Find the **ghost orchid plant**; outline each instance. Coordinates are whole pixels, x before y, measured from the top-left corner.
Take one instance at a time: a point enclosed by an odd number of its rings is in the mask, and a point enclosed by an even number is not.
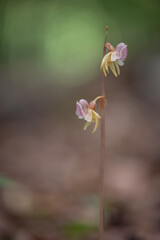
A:
[[[124,43],[119,43],[115,48],[109,43],[107,43],[107,40],[108,26],[106,26],[106,32],[104,45],[103,52],[103,58],[101,64],[101,69],[103,70],[102,74],[101,85],[102,96],[99,96],[89,103],[86,100],[82,99],[81,100],[76,102],[76,115],[77,115],[79,119],[83,119],[87,122],[84,126],[84,130],[86,130],[91,123],[94,122],[95,124],[94,128],[92,132],[93,133],[95,132],[98,126],[99,119],[100,121],[101,119],[101,149],[100,158],[99,177],[100,203],[99,226],[99,240],[103,240],[104,224],[104,173],[105,151],[105,108],[106,104],[105,89],[105,78],[109,72],[109,67],[116,78],[120,74],[120,70],[119,66],[123,66],[125,61],[127,57],[127,45]],[[99,98],[100,100],[100,108],[101,114],[99,115],[95,110],[96,106],[96,102]],[[106,53],[107,48],[108,49],[108,53],[106,55]]]

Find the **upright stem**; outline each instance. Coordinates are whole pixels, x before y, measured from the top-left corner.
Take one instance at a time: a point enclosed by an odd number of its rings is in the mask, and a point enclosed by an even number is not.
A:
[[[101,143],[100,150],[101,148],[100,159],[99,176],[99,185],[100,203],[99,228],[99,240],[103,240],[104,230],[104,171],[105,153],[105,77],[103,72],[102,71],[101,82],[101,88],[102,96],[104,96],[104,102],[101,107]],[[106,32],[104,44],[103,53],[103,57],[105,56],[106,52],[106,45],[108,29],[108,26],[106,26]]]

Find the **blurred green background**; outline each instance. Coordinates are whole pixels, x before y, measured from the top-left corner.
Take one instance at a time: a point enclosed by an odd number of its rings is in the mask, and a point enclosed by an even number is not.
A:
[[[0,54],[1,64],[4,64],[17,71],[24,70],[28,67],[41,72],[48,71],[55,76],[52,81],[60,84],[73,86],[82,84],[97,75],[97,77],[102,53],[102,44],[104,40],[104,31],[105,25],[109,25],[109,35],[108,40],[114,45],[120,42],[124,42],[128,44],[129,54],[129,60],[136,60],[144,55],[156,53],[159,43],[159,30],[160,26],[159,15],[159,1],[151,1],[141,0],[130,1],[124,0],[120,2],[118,0],[112,1],[40,1],[12,1],[0,1],[1,20],[0,45]]]
[[[101,94],[100,78],[101,74],[100,67],[102,56],[105,31],[105,26],[109,25],[108,40],[115,48],[118,43],[123,42],[128,45],[128,56],[121,70],[121,75],[116,79],[111,72],[106,79],[106,93],[108,101],[106,115],[106,136],[107,140],[105,178],[106,208],[105,239],[121,240],[160,239],[160,208],[159,187],[160,165],[160,126],[159,122],[160,114],[160,52],[159,48],[160,36],[160,0],[116,0],[112,1],[104,0],[69,1],[59,0],[0,0],[0,128],[1,132],[0,141],[0,175],[0,239],[28,240],[71,239],[97,239],[98,213],[98,172],[99,150],[99,129],[93,136],[91,133],[93,126],[84,133],[83,128],[84,122],[77,119],[75,112],[75,102],[82,98],[90,101]]]

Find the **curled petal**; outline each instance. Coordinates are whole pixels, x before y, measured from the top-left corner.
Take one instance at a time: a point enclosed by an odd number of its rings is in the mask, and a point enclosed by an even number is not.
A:
[[[83,129],[86,130],[89,126],[91,123],[92,122],[86,122]]]
[[[109,73],[108,63],[107,65],[106,63],[105,67],[105,71],[106,73],[107,71],[106,76],[108,72]]]
[[[99,121],[97,116],[95,119],[95,126],[92,132],[92,134],[95,132],[98,126],[98,123]]]
[[[76,105],[76,114],[78,117],[78,118],[82,119],[83,117],[83,113],[82,108],[79,102],[77,100]]]
[[[103,58],[102,60],[101,67],[102,71],[103,70],[105,77],[107,74],[106,75],[105,64],[105,58]]]
[[[108,74],[106,72],[110,73],[109,72],[109,71],[108,67],[111,61],[111,56],[112,52],[111,52],[107,54],[103,57],[101,65],[101,69],[103,70],[105,76]]]
[[[99,120],[101,118],[100,115],[93,110],[92,111],[92,115],[93,117],[92,118],[95,123],[95,126],[92,132],[93,134],[95,132],[98,126]]]
[[[105,56],[104,56],[101,63],[101,70],[105,64]]]
[[[108,52],[110,53],[106,54],[106,59],[108,63],[109,61],[110,63],[111,59],[112,52]]]
[[[114,75],[117,77],[117,74],[114,63],[111,63],[110,68]]]
[[[118,64],[116,60],[115,64],[118,75],[120,75],[120,69]]]

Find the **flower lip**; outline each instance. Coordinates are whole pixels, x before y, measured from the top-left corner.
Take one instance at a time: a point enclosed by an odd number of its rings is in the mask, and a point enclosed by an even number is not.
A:
[[[86,120],[88,122],[92,122],[92,111],[93,110],[89,109],[87,114],[84,115],[84,120]]]
[[[120,59],[119,52],[118,55],[116,51],[114,51],[111,55],[111,61],[113,62],[119,59]]]

